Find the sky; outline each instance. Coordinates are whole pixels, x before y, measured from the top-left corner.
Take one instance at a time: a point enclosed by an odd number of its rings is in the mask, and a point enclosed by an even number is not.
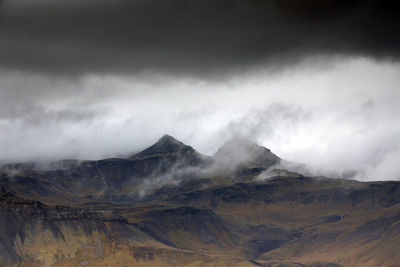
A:
[[[170,134],[204,154],[211,155],[225,142],[236,135],[245,136],[268,148],[285,160],[304,163],[317,175],[348,177],[364,180],[399,180],[400,135],[400,64],[399,3],[387,0],[270,0],[146,0],[1,0],[0,5],[0,161],[55,160],[65,158],[94,159],[129,155],[144,149],[165,134]]]

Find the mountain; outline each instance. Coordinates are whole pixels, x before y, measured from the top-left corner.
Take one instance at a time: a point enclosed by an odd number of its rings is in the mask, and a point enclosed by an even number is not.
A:
[[[148,148],[130,158],[134,159],[138,159],[157,158],[164,158],[168,157],[172,161],[176,161],[180,160],[185,162],[182,163],[190,164],[194,165],[202,163],[203,160],[206,160],[206,156],[202,155],[196,151],[190,146],[184,144],[173,137],[169,135],[165,135],[154,144]]]
[[[216,169],[223,171],[225,174],[231,172],[237,172],[259,174],[264,171],[273,166],[280,163],[280,158],[274,154],[268,149],[258,145],[254,142],[242,137],[235,137],[227,142],[220,148],[217,151],[213,156]]]
[[[170,136],[164,136],[151,147],[126,159],[108,159],[96,161],[64,161],[44,166],[17,164],[3,166],[0,171],[0,266],[309,266],[395,266],[400,260],[400,182],[359,182],[353,180],[306,176],[283,170],[276,171],[273,177],[263,180],[259,178],[261,173],[278,165],[281,160],[269,150],[245,139],[231,139],[211,157],[205,156]],[[138,194],[145,188],[145,195]]]
[[[167,171],[172,168],[202,167],[204,167],[211,163],[211,158],[207,156],[201,154],[196,151],[191,147],[177,140],[173,136],[165,135],[154,144],[141,152],[136,154],[129,159],[142,162],[145,162],[154,173],[155,169],[158,175]]]
[[[130,201],[137,198],[141,185],[155,177],[160,177],[167,174],[171,170],[193,167],[201,167],[211,163],[211,158],[200,154],[191,147],[184,144],[170,136],[166,135],[149,148],[128,158],[112,158],[94,161],[89,160],[79,161],[71,160],[36,164],[32,163],[20,164],[11,164],[3,166],[0,170],[0,177],[3,183],[22,195],[42,200],[51,200],[55,203],[82,202],[97,200]]]

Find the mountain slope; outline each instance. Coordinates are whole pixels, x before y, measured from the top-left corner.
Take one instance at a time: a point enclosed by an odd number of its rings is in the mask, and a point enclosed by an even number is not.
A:
[[[34,164],[14,164],[3,166],[0,170],[0,177],[3,184],[7,184],[15,191],[22,195],[43,200],[50,200],[55,203],[72,202],[83,202],[99,200],[114,201],[128,201],[137,200],[140,191],[139,186],[149,179],[167,174],[172,170],[191,167],[202,167],[210,164],[211,159],[197,152],[192,147],[187,146],[170,136],[166,135],[149,148],[127,159],[115,158],[93,161],[62,161],[49,164],[42,169]]]

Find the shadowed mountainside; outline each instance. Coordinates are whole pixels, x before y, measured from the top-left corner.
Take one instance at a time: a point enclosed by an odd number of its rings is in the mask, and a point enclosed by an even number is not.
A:
[[[277,170],[272,178],[261,180],[258,175],[279,163],[280,159],[269,150],[245,139],[234,139],[226,144],[212,157],[204,156],[170,136],[164,136],[153,146],[127,159],[108,159],[97,161],[60,161],[44,167],[33,164],[15,164],[2,166],[0,173],[0,266],[310,266],[395,266],[400,260],[398,245],[400,241],[400,182],[361,182],[350,180],[319,177],[309,177],[283,170]],[[144,185],[150,186],[144,195],[139,194]]]
[[[143,183],[144,179],[149,179],[163,175],[172,169],[178,169],[192,167],[201,167],[210,164],[210,158],[197,152],[192,147],[188,146],[167,135],[160,139],[157,143],[145,150],[127,159],[121,158],[113,158],[95,161],[61,161],[53,163],[37,165],[33,163],[4,165],[0,171],[2,182],[20,194],[39,199],[53,199],[54,201],[83,202],[94,200],[123,201],[137,200],[138,186]]]

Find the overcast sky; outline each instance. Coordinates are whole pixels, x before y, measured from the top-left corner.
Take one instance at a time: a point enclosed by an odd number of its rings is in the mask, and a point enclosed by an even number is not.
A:
[[[246,136],[269,148],[283,159],[307,164],[317,174],[353,176],[361,180],[377,180],[400,179],[400,119],[400,64],[399,3],[387,0],[306,0],[302,1],[286,0],[145,0],[1,0],[0,5],[0,161],[16,161],[69,158],[92,159],[130,154],[146,147],[167,132],[203,153],[211,155],[227,140],[237,134]]]

